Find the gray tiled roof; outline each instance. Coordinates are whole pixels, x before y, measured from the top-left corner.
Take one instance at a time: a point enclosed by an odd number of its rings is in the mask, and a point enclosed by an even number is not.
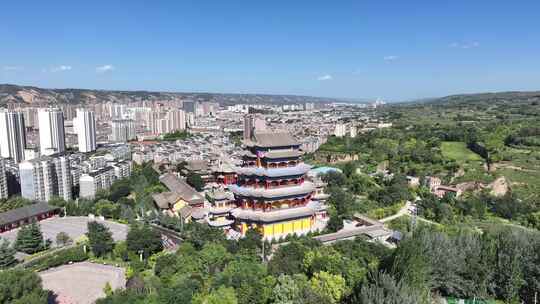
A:
[[[204,197],[200,195],[197,191],[190,186],[184,181],[180,179],[172,173],[167,173],[160,177],[160,181],[171,191],[176,193],[183,199],[189,203],[190,205],[195,204],[200,204],[204,203]]]
[[[255,132],[254,136],[253,134],[254,140],[247,145],[253,145],[261,147],[281,147],[288,146],[299,145],[298,141],[292,137],[289,133],[285,132],[272,133],[262,132]]]
[[[311,216],[315,214],[315,210],[308,206],[303,207],[293,208],[266,212],[262,211],[256,211],[237,209],[232,212],[233,216],[238,219],[258,222],[262,222],[269,223],[278,221],[289,220]]]
[[[43,203],[38,203],[11,210],[0,214],[0,225],[3,225],[12,223],[17,222],[21,220],[33,217],[41,214],[60,209],[57,207],[48,205],[47,203],[41,202]]]

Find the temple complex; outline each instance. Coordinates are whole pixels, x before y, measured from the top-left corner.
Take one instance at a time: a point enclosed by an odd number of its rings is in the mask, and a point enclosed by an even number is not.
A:
[[[319,202],[311,200],[316,188],[312,182],[306,179],[306,173],[312,168],[301,160],[302,152],[299,144],[289,133],[277,133],[255,132],[250,138],[244,142],[247,147],[242,166],[236,169],[237,177],[236,183],[228,186],[234,195],[237,208],[231,212],[235,222],[233,227],[243,235],[249,229],[258,229],[265,239],[276,239],[291,234],[303,234],[316,229],[317,214],[325,211]]]

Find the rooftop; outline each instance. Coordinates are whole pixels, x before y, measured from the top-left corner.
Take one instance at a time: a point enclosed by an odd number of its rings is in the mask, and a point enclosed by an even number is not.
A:
[[[236,185],[230,185],[229,188],[231,191],[237,195],[248,197],[273,198],[283,197],[287,196],[304,195],[313,192],[315,189],[314,184],[308,181],[306,181],[300,185],[280,188],[264,189],[266,188],[258,188],[244,187]]]
[[[308,206],[303,207],[286,209],[268,212],[258,211],[254,211],[238,209],[233,210],[232,213],[234,217],[239,219],[258,222],[273,222],[304,217],[311,216],[315,213],[314,209]]]
[[[264,132],[255,132],[253,136],[253,140],[245,142],[249,146],[255,146],[268,148],[275,147],[279,147],[299,145],[296,139],[293,138],[289,133],[285,132],[278,132],[274,133]]]
[[[38,203],[11,210],[0,214],[0,225],[4,225],[19,221],[25,219],[33,217],[37,215],[52,211],[58,210],[59,208],[48,204],[43,202],[44,203]]]
[[[166,173],[160,177],[160,181],[172,192],[174,192],[179,195],[179,196],[190,204],[200,204],[204,203],[204,197],[201,195],[194,189],[183,180],[179,178],[175,175],[171,173]]]

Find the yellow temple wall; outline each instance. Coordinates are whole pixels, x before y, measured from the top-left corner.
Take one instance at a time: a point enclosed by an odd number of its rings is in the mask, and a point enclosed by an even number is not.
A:
[[[312,229],[311,228],[313,224],[311,218],[305,218],[303,219],[299,219],[291,221],[282,222],[270,224],[263,224],[262,229],[263,237],[269,237],[297,233]]]

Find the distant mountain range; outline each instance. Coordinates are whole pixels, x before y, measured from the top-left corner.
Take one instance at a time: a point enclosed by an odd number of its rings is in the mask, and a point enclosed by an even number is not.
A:
[[[456,104],[461,103],[479,103],[490,102],[505,103],[505,102],[514,104],[536,102],[540,101],[540,91],[511,91],[509,92],[493,92],[487,93],[465,94],[452,95],[444,97],[434,98],[428,98],[407,102],[410,103],[452,103]]]
[[[0,84],[0,105],[10,103],[43,104],[71,103],[74,104],[87,104],[109,102],[150,101],[160,101],[191,100],[217,102],[223,105],[245,103],[289,104],[310,102],[317,103],[321,103],[342,102],[344,100],[308,96],[286,95],[248,94],[195,93],[135,91],[121,91],[101,90],[79,89],[49,89],[30,86],[23,86],[8,84]]]

